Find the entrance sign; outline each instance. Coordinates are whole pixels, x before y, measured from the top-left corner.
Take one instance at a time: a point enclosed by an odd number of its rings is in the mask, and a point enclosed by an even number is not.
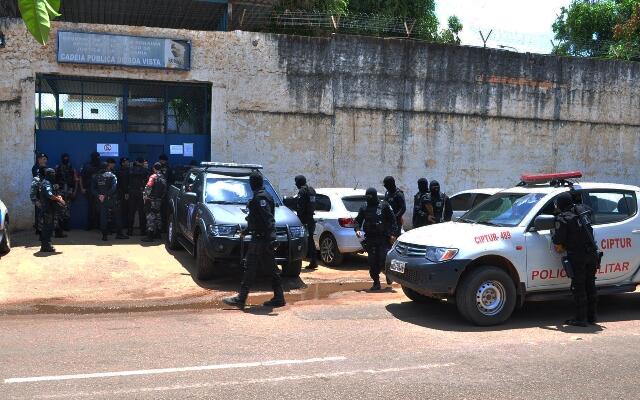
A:
[[[61,63],[71,63],[125,66],[162,69],[190,70],[191,46],[189,41],[176,39],[133,36],[71,31],[58,31],[58,38],[57,61]]]
[[[96,151],[101,154],[99,155],[102,157],[118,157],[119,153],[118,144],[110,144],[98,143],[96,146]]]
[[[183,145],[170,145],[170,154],[175,155],[182,155],[183,153]]]
[[[184,154],[183,152],[184,157],[193,157],[194,144],[192,143],[185,143],[183,144]]]

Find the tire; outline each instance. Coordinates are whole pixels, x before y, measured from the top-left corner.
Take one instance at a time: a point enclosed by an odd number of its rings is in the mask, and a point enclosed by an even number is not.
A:
[[[456,291],[456,303],[459,313],[468,321],[480,326],[487,326],[501,324],[509,318],[515,309],[517,297],[515,284],[507,272],[494,266],[482,266],[477,268],[464,278]]]
[[[327,233],[321,237],[320,242],[320,258],[322,262],[329,266],[336,267],[342,264],[344,256],[339,250],[337,243],[333,235]]]
[[[177,240],[175,228],[176,226],[174,217],[170,214],[168,218],[167,234],[167,238],[165,244],[167,250],[177,250],[181,248],[180,244]]]
[[[5,223],[2,242],[1,240],[0,245],[0,254],[5,254],[10,252],[11,248],[11,244],[9,230],[9,222],[10,221],[6,220]]]
[[[282,267],[282,276],[287,277],[299,277],[301,273],[302,267],[302,260],[296,260],[298,261],[293,261],[289,263],[284,264]]]
[[[429,303],[433,303],[438,302],[441,300],[440,299],[423,295],[405,286],[401,286],[404,293],[409,299],[417,303],[422,303],[420,304]]]
[[[196,240],[196,277],[198,280],[205,281],[213,279],[217,276],[216,269],[213,261],[207,256],[206,249],[206,240],[204,235],[199,235]]]

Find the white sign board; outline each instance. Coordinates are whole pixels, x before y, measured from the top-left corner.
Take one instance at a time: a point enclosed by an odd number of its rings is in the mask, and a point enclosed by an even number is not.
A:
[[[193,155],[194,143],[184,143],[183,147],[184,151],[184,157],[193,157]]]
[[[118,157],[119,155],[119,151],[118,144],[110,144],[98,143],[96,149],[96,150],[100,155],[102,157]]]
[[[170,154],[175,155],[182,155],[183,153],[183,146],[181,145],[170,145]]]

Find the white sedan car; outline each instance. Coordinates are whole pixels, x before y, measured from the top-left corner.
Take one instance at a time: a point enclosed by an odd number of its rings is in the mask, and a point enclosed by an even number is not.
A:
[[[345,254],[363,252],[360,240],[356,237],[354,229],[354,221],[361,206],[366,205],[365,190],[348,188],[317,188],[316,193],[316,210],[314,218],[316,222],[316,228],[314,234],[315,243],[320,252],[320,258],[326,265],[337,266],[341,264]],[[384,195],[378,194],[381,199]]]
[[[8,210],[4,204],[0,199],[0,254],[4,254],[9,252],[11,244],[10,240],[9,231],[9,217]]]
[[[469,210],[496,193],[504,189],[492,188],[483,188],[479,189],[475,189],[462,191],[455,194],[450,199],[453,211],[453,220],[456,220]]]

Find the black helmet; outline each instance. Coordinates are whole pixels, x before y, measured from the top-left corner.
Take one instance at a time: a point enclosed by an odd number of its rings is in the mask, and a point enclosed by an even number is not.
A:
[[[250,185],[252,190],[255,191],[260,189],[263,188],[264,182],[263,176],[260,173],[256,172],[252,172],[249,177]]]
[[[307,181],[305,176],[303,175],[299,175],[295,177],[295,183],[297,188],[301,188],[302,186],[306,185]]]

